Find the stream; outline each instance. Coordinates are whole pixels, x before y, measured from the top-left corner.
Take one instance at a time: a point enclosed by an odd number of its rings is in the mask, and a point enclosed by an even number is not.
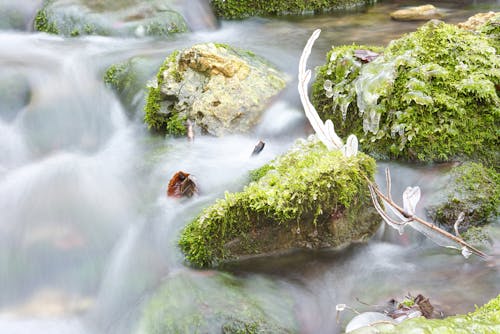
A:
[[[0,31],[0,87],[21,94],[21,103],[0,102],[0,333],[13,334],[43,333],[48,334],[138,333],[141,316],[148,301],[162,283],[179,274],[210,275],[187,267],[176,244],[181,229],[204,208],[228,191],[240,191],[247,181],[247,173],[286,151],[296,139],[307,137],[311,132],[303,113],[296,88],[297,65],[303,46],[314,29],[323,29],[309,60],[309,68],[322,64],[330,46],[354,43],[384,45],[406,32],[414,31],[422,22],[393,22],[387,14],[409,1],[380,1],[376,6],[350,13],[295,17],[255,18],[239,21],[213,21],[205,6],[196,7],[203,15],[190,15],[188,19],[193,32],[175,35],[170,38],[122,38],[94,36],[67,38],[29,31]],[[500,293],[500,267],[473,257],[466,260],[456,251],[441,248],[410,229],[402,235],[382,225],[373,240],[342,249],[317,252],[296,252],[285,256],[257,259],[224,268],[236,277],[248,294],[263,294],[259,299],[269,317],[280,317],[280,298],[284,295],[291,299],[300,334],[340,333],[353,315],[346,312],[336,321],[336,304],[344,303],[360,311],[370,309],[365,303],[378,306],[392,299],[422,293],[446,314],[470,312]],[[143,111],[127,112],[112,91],[103,84],[103,74],[108,66],[135,56],[145,56],[159,63],[172,51],[210,40],[250,50],[267,59],[290,76],[286,91],[268,108],[261,122],[251,134],[218,138],[198,135],[192,143],[183,138],[164,138],[150,135],[142,121]],[[423,194],[417,214],[425,218],[425,208],[436,199],[451,165],[420,165],[380,161],[377,181],[382,185],[384,168],[390,166],[393,178],[393,196],[398,200],[406,186],[420,186]],[[446,10],[445,22],[458,23],[478,12],[500,9],[500,1],[410,1],[414,4],[432,3]],[[196,176],[201,194],[188,200],[167,199],[165,192],[170,177],[180,169]],[[248,159],[254,146],[260,139],[266,142],[265,149],[256,158]],[[209,296],[226,287],[210,284],[200,286]],[[497,248],[500,241],[500,225],[490,227]],[[194,3],[178,1],[186,10]]]

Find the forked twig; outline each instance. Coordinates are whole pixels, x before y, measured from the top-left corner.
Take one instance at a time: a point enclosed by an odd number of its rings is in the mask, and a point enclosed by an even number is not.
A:
[[[390,194],[386,195],[380,191],[375,183],[368,179],[368,177],[364,176],[368,183],[369,188],[372,200],[377,211],[389,225],[393,224],[397,226],[404,226],[412,222],[415,222],[422,225],[439,234],[443,237],[463,247],[462,249],[464,256],[468,253],[463,251],[468,251],[486,260],[489,256],[466,242],[462,239],[420,218],[413,213],[408,212],[395,203],[391,198]],[[400,218],[403,218],[402,221],[397,221],[390,217],[381,206],[378,199],[381,199],[385,204],[398,213]],[[388,184],[390,184],[390,176],[389,172],[385,172],[389,179]]]

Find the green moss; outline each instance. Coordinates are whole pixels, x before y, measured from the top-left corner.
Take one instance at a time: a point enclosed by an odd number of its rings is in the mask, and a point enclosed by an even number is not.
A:
[[[51,22],[48,18],[47,12],[45,8],[43,8],[38,11],[34,21],[34,29],[37,31],[44,32],[52,34],[59,34],[59,30],[55,24],[55,23]]]
[[[367,327],[351,332],[353,334],[379,333],[382,334],[412,333],[419,334],[468,334],[472,333],[479,334],[491,334],[500,333],[500,295],[475,311],[468,314],[448,317],[444,319],[426,319],[421,317],[404,321],[397,326],[384,324],[374,325],[367,329]]]
[[[431,213],[433,219],[441,224],[452,227],[461,211],[465,213],[464,222],[460,225],[464,231],[470,226],[480,226],[496,220],[499,214],[500,200],[500,174],[494,170],[483,166],[477,163],[466,163],[461,166],[454,168],[452,171],[450,180],[447,185],[445,191],[447,198],[443,204],[436,207],[432,208]]]
[[[179,115],[175,110],[169,110],[166,112],[162,112],[161,105],[163,98],[160,88],[164,80],[163,73],[168,70],[179,82],[182,80],[182,74],[177,71],[176,70],[177,59],[179,55],[179,51],[175,51],[167,57],[158,71],[156,79],[157,83],[155,87],[149,87],[149,89],[144,110],[145,114],[144,120],[150,130],[163,134],[168,134],[178,136],[185,135],[187,131],[185,124],[187,118],[183,115]]]
[[[194,265],[202,267],[216,265],[220,262],[235,259],[240,256],[260,254],[300,247],[335,247],[371,235],[378,224],[379,220],[375,213],[365,208],[370,202],[366,182],[363,176],[373,177],[375,166],[374,160],[361,153],[356,157],[346,158],[338,151],[328,151],[322,144],[315,141],[308,141],[297,145],[290,151],[255,173],[259,177],[258,181],[249,184],[240,193],[226,193],[224,199],[220,199],[213,205],[207,208],[192,222],[183,231],[179,244],[188,261]],[[333,214],[337,218],[334,224],[330,218]]]
[[[354,46],[334,48],[327,54],[327,64],[318,68],[318,76],[313,88],[313,102],[323,119],[332,119],[341,135],[354,133],[358,136],[363,151],[381,158],[394,158],[406,160],[447,161],[465,157],[480,160],[488,164],[497,164],[499,159],[500,103],[497,88],[500,83],[500,58],[486,36],[475,34],[447,24],[431,21],[416,31],[390,43],[381,56],[366,65],[353,56],[353,50],[366,48]],[[333,89],[327,90],[327,80],[333,84]]]
[[[229,19],[238,19],[253,16],[283,15],[288,14],[302,14],[308,12],[320,13],[335,10],[344,10],[374,4],[376,0],[298,0],[294,1],[282,0],[276,0],[272,1],[264,0],[251,0],[247,1],[235,0],[212,0],[211,4],[217,16]]]

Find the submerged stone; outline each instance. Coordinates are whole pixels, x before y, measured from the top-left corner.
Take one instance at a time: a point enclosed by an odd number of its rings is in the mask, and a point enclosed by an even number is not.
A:
[[[262,279],[247,282],[238,279],[228,274],[212,272],[196,273],[182,272],[166,279],[159,292],[155,293],[145,309],[141,322],[141,333],[150,334],[176,333],[180,334],[203,333],[248,334],[258,333],[263,334],[290,334],[299,332],[293,313],[293,303],[285,294],[280,292],[277,285],[268,280]]]
[[[317,69],[317,78],[313,86],[313,103],[323,119],[332,119],[338,132],[343,136],[353,133],[358,136],[362,150],[379,158],[395,158],[405,160],[438,161],[450,161],[463,158],[483,161],[490,165],[499,163],[499,151],[500,99],[498,93],[500,82],[500,57],[495,48],[493,40],[483,34],[474,33],[437,21],[430,21],[416,31],[391,42],[380,56],[367,64],[354,57],[355,50],[368,48],[354,45],[350,46],[334,47],[327,55],[327,63]],[[381,50],[373,47],[367,49],[377,52]]]
[[[318,13],[343,10],[347,10],[375,4],[377,0],[338,0],[316,1],[300,0],[296,1],[282,0],[275,1],[261,0],[246,1],[234,0],[213,0],[211,3],[217,16],[229,19],[237,19],[254,16],[285,15],[298,15],[306,13]]]
[[[500,333],[500,295],[491,300],[486,304],[479,308],[474,312],[464,315],[451,316],[444,319],[426,319],[422,317],[406,320],[399,324],[390,324],[388,323],[374,324],[368,327],[363,327],[350,332],[350,334],[396,334],[400,333],[443,334],[467,334],[472,333],[481,334]]]
[[[34,25],[35,30],[55,34],[67,36],[93,35],[116,36],[133,36],[140,37],[149,35],[158,36],[165,36],[173,33],[187,31],[187,25],[182,15],[173,9],[171,0],[163,0],[143,1],[137,0],[117,1],[95,0],[47,0],[38,12],[35,18]]]
[[[432,5],[427,5],[417,6],[398,10],[391,13],[390,15],[392,19],[400,21],[418,21],[435,19],[439,19],[443,17],[443,13]]]
[[[458,167],[452,169],[449,182],[448,182],[444,191],[446,199],[443,203],[431,208],[430,213],[435,222],[445,226],[451,230],[460,213],[464,212],[464,220],[459,226],[460,233],[464,232],[471,227],[476,227],[497,221],[500,208],[500,174],[494,170],[477,163],[466,163]]]
[[[191,120],[206,133],[219,136],[229,133],[238,133],[247,132],[257,123],[271,98],[282,90],[286,83],[284,74],[276,70],[264,60],[249,51],[238,50],[226,45],[208,43],[195,45],[185,50],[173,52],[165,61],[159,70],[156,82],[150,87],[145,110],[145,120],[149,128],[158,132],[179,135],[186,134],[185,120]]]
[[[123,62],[114,64],[107,68],[104,77],[104,81],[110,88],[114,90],[128,113],[132,117],[138,110],[142,110],[144,107],[147,90],[146,86],[148,81],[152,79],[162,61],[163,60],[145,56],[135,56]]]
[[[286,252],[299,248],[314,249],[338,247],[357,241],[362,241],[370,238],[379,225],[380,218],[371,204],[366,178],[372,179],[375,171],[375,160],[362,153],[352,157],[346,157],[338,150],[328,151],[324,145],[315,139],[295,144],[290,151],[252,173],[253,182],[249,183],[240,193],[226,193],[224,199],[220,199],[213,205],[205,209],[195,220],[188,224],[182,233],[179,244],[187,259],[193,266],[204,267],[215,266],[223,262],[242,260],[246,258]]]

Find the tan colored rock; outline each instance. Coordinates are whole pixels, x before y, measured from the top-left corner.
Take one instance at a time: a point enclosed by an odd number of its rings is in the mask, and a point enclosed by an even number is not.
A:
[[[392,19],[400,21],[416,21],[436,19],[440,19],[443,17],[443,13],[438,9],[432,5],[421,5],[423,6],[411,7],[405,9],[401,9],[391,13],[390,15]]]
[[[218,136],[234,133],[246,133],[259,121],[270,100],[286,86],[286,76],[274,68],[265,60],[248,51],[238,50],[226,45],[210,43],[196,45],[179,52],[178,56],[167,60],[163,67],[163,72],[158,87],[161,93],[160,112],[166,115],[177,114],[180,119],[186,118],[194,122],[203,132]]]
[[[469,17],[467,21],[459,23],[456,25],[461,28],[472,31],[476,31],[490,19],[496,15],[497,13],[491,11],[487,13],[479,13],[471,17]]]

